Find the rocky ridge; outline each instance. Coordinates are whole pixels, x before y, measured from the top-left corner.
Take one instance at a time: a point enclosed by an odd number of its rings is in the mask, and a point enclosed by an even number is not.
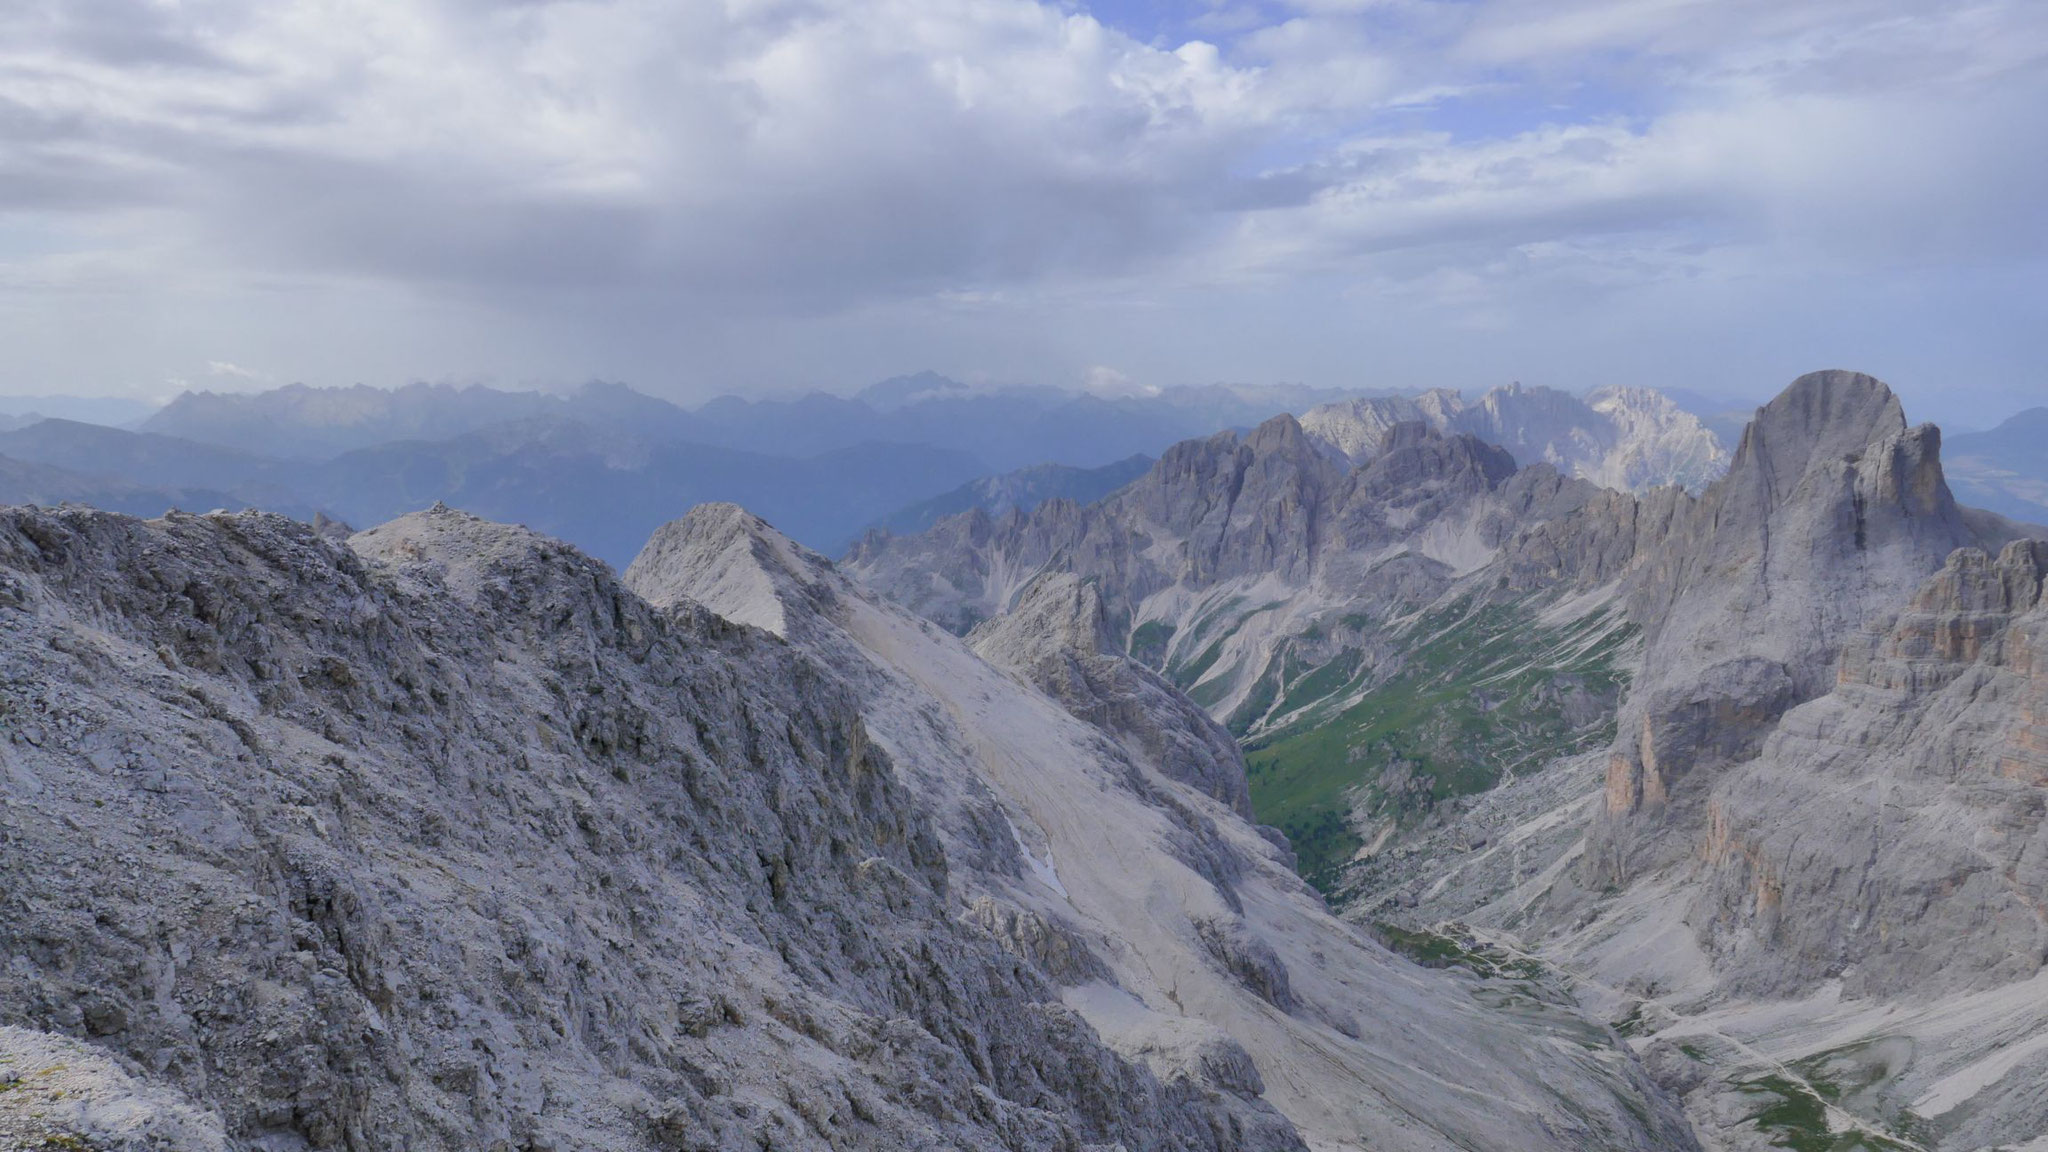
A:
[[[688,605],[658,613],[566,546],[447,511],[420,514],[336,545],[298,524],[254,513],[141,522],[102,514],[6,511],[2,525],[7,900],[0,945],[15,960],[0,995],[10,1025],[89,1038],[129,1072],[216,1116],[237,1146],[466,1148],[1013,1147],[1237,1148],[1197,1084],[1167,1084],[1103,1046],[1043,976],[951,911],[949,865],[930,817],[869,738],[844,686],[786,644]]]
[[[990,663],[1011,670],[1077,718],[1116,737],[1133,758],[1220,801],[1248,820],[1252,816],[1241,754],[1230,734],[1162,677],[1126,656],[1115,641],[1105,606],[1096,587],[1068,573],[1046,573],[1024,589],[1012,611],[987,622],[965,637],[969,646]]]
[[[1423,422],[1446,434],[1467,433],[1508,450],[1520,464],[1548,463],[1567,475],[1613,489],[1640,492],[1670,484],[1697,491],[1725,471],[1730,455],[1717,436],[1696,417],[1659,392],[1645,387],[1600,388],[1581,398],[1555,389],[1514,385],[1490,390],[1471,402],[1454,390],[1436,389],[1415,397],[1356,398],[1327,404],[1301,414],[1301,423],[1312,440],[1353,465],[1370,458],[1396,423]]]
[[[1420,972],[1324,914],[1270,842],[1225,803],[1171,775],[1186,747],[1092,727],[936,630],[871,602],[819,561],[734,509],[711,508],[654,540],[628,582],[556,541],[439,508],[338,542],[304,525],[252,512],[139,521],[91,511],[0,510],[0,840],[1,1045],[28,1058],[89,1041],[97,1094],[129,1119],[93,1112],[59,1135],[112,1142],[147,1126],[242,1148],[1196,1148],[1685,1147],[1684,1126],[1605,1036],[1559,1008],[1514,1015],[1486,1007],[1474,982]]]
[[[1355,915],[1492,933],[1574,974],[1582,999],[1624,1024],[1711,1146],[1746,1150],[1847,1132],[1867,1148],[1976,1149],[2048,1139],[2048,1117],[2030,1090],[2048,1065],[2048,999],[2040,991],[2048,942],[2048,815],[2042,795],[2038,638],[2044,545],[2013,524],[1956,506],[1943,478],[1938,431],[1908,425],[1889,389],[1865,375],[1825,373],[1804,377],[1757,415],[1725,479],[1652,519],[1662,528],[1616,586],[1645,631],[1644,651],[1610,750],[1485,797],[1426,841],[1359,869],[1349,895]],[[1581,537],[1612,538],[1613,518],[1590,525],[1568,517],[1543,529],[1565,553]]]

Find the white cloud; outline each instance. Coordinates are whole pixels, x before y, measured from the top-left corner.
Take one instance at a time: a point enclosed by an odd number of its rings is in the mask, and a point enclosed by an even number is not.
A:
[[[20,379],[103,357],[98,376],[155,380],[224,346],[279,367],[330,358],[342,378],[484,372],[638,375],[687,355],[702,374],[807,373],[862,357],[918,366],[927,347],[974,348],[958,371],[1082,373],[1108,359],[1150,380],[1203,369],[1086,315],[1109,304],[1192,325],[1311,293],[1456,310],[1504,332],[1534,297],[1595,301],[1647,285],[2019,263],[2048,257],[2048,162],[2030,142],[2048,128],[2048,9],[2018,0],[1923,6],[1903,0],[1292,0],[1288,4],[1212,3],[1189,19],[1215,42],[1144,43],[1068,4],[1022,0],[526,0],[184,0],[72,0],[0,10],[0,341]],[[127,341],[92,338],[138,316],[150,329]]]
[[[1105,399],[1112,399],[1155,396],[1161,392],[1158,386],[1139,383],[1126,373],[1108,366],[1096,365],[1090,367],[1083,373],[1081,385],[1083,391]]]

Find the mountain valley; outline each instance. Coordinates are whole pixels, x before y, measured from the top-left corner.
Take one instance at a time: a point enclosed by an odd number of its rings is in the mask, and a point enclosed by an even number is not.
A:
[[[1032,515],[954,517],[917,538],[868,537],[848,557],[849,570],[952,629],[993,627],[1047,573],[1071,573],[1100,591],[1116,645],[1181,685],[1245,745],[1253,812],[1281,827],[1335,908],[1423,963],[1569,985],[1573,1001],[1627,1034],[1710,1148],[1979,1149],[2043,1145],[2048,1129],[2035,1087],[2048,1072],[2048,1001],[2039,990],[2048,944],[2038,625],[2046,532],[1956,503],[1944,479],[1939,431],[1909,425],[1891,392],[1873,378],[1838,372],[1805,376],[1755,415],[1725,471],[1698,488],[1599,489],[1546,463],[1520,469],[1479,440],[1427,420],[1385,422],[1370,448],[1330,452],[1331,425],[1313,414],[1170,449],[1148,476],[1096,506],[1048,504]]]

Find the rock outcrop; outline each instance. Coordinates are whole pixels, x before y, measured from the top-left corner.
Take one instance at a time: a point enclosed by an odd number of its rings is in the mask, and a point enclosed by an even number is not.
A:
[[[334,545],[304,525],[254,513],[142,522],[95,512],[0,511],[1,953],[13,958],[0,990],[0,1023],[88,1039],[127,1072],[215,1117],[234,1146],[463,1148],[1016,1147],[1298,1148],[1286,1121],[1252,1101],[1217,1110],[1213,1093],[1187,1080],[1170,1084],[1110,1050],[1037,969],[957,914],[953,870],[928,810],[871,738],[848,687],[786,642],[685,604],[657,611],[566,545],[445,510],[419,514]]]
[[[1644,662],[1622,711],[1609,774],[1605,821],[1598,827],[1588,861],[1609,882],[1668,861],[1684,851],[1685,838],[1663,829],[1698,825],[1701,801],[1717,770],[1752,758],[1783,712],[1828,690],[1843,645],[1862,625],[1898,603],[1957,547],[1983,542],[1946,489],[1939,461],[1940,432],[1930,424],[1909,428],[1897,399],[1879,380],[1857,373],[1831,371],[1804,375],[1762,410],[1746,431],[1728,473],[1676,516],[1663,538],[1630,578],[1629,611],[1645,630]]]
[[[1708,878],[1693,915],[1728,986],[1756,993],[1800,993],[1836,978],[1852,996],[1922,996],[2008,984],[2033,977],[2048,956],[2048,694],[2048,607],[2042,602],[2048,543],[2020,540],[1994,558],[1973,547],[1955,551],[1891,624],[1849,639],[1830,692],[1787,713],[1755,758],[1712,791],[1703,855]]]

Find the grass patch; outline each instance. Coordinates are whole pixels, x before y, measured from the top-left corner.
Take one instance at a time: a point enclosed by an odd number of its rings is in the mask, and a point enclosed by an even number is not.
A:
[[[1836,1133],[1829,1131],[1827,1103],[1818,1085],[1813,1087],[1774,1072],[1741,1082],[1737,1085],[1761,1107],[1746,1118],[1770,1138],[1772,1146],[1803,1152],[1915,1152],[1916,1145],[1881,1134],[1857,1130]]]
[[[1601,746],[1613,739],[1613,706],[1622,685],[1616,657],[1635,631],[1600,612],[1561,628],[1544,628],[1531,610],[1515,605],[1475,605],[1469,600],[1424,617],[1403,631],[1406,653],[1393,675],[1373,687],[1357,703],[1328,715],[1306,705],[1350,691],[1365,673],[1356,650],[1304,676],[1286,689],[1282,715],[1306,707],[1298,721],[1246,743],[1253,804],[1259,819],[1288,831],[1321,828],[1331,813],[1346,819],[1356,806],[1368,820],[1408,824],[1446,799],[1487,790],[1511,772],[1532,772],[1554,758]],[[1295,845],[1305,878],[1329,894],[1358,843],[1356,836]]]
[[[1351,648],[1305,675],[1295,679],[1288,685],[1280,712],[1282,716],[1305,709],[1340,695],[1360,676],[1364,658],[1363,652]]]
[[[1173,682],[1184,689],[1194,685],[1220,659],[1225,636],[1212,643],[1192,662],[1173,669],[1170,676]]]
[[[1147,621],[1132,631],[1128,647],[1128,654],[1140,663],[1155,669],[1163,667],[1176,627],[1172,623],[1161,621]]]
[[[1545,974],[1541,962],[1513,954],[1475,938],[1429,929],[1408,929],[1388,922],[1375,922],[1372,926],[1373,935],[1385,946],[1425,967],[1439,969],[1461,967],[1490,978],[1517,980],[1534,980]]]

